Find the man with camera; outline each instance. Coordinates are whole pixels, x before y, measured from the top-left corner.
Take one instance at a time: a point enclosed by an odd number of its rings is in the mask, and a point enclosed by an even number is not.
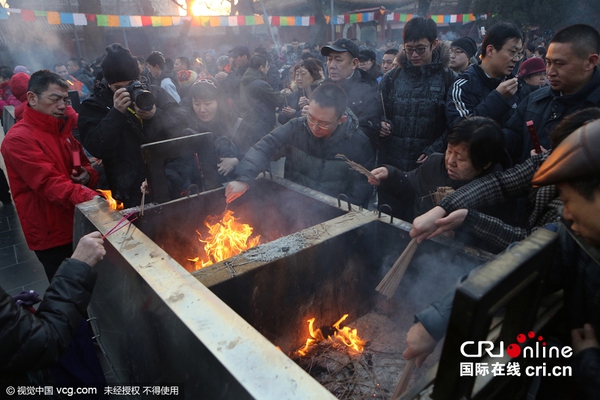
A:
[[[142,144],[168,139],[176,136],[183,130],[178,121],[182,120],[177,102],[161,88],[146,84],[139,81],[140,74],[137,62],[128,49],[117,43],[106,47],[107,54],[102,63],[104,78],[96,88],[91,98],[83,102],[79,116],[79,129],[82,141],[86,149],[94,156],[103,160],[108,183],[114,198],[123,202],[126,207],[139,205],[141,201],[140,185],[145,180],[145,172],[140,148]]]

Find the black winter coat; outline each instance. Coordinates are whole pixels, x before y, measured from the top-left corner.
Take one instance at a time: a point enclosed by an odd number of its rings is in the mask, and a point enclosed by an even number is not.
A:
[[[335,157],[340,153],[370,170],[375,166],[375,152],[365,134],[359,129],[356,117],[348,110],[348,119],[338,127],[328,139],[318,138],[313,135],[306,122],[306,117],[293,119],[286,124],[277,128],[249,150],[236,169],[236,179],[251,183],[259,173],[269,168],[269,163],[275,155],[285,156],[285,178],[289,180],[337,198],[341,192],[347,195],[351,203],[366,206],[373,190],[365,177],[350,169],[344,161]]]
[[[392,165],[404,171],[409,171],[418,167],[416,160],[423,154],[429,155],[435,152],[444,152],[445,148],[444,136],[447,126],[445,112],[446,93],[456,75],[442,62],[439,46],[434,50],[431,63],[417,67],[412,65],[408,60],[404,59],[401,70],[395,69],[384,75],[380,83],[380,87],[384,100],[386,116],[392,123],[392,133],[386,137],[378,137],[379,143],[379,163]]]
[[[240,91],[241,81],[243,76],[248,68],[248,63],[245,67],[237,68],[227,76],[224,80],[220,82],[220,86],[225,94],[226,97],[231,100],[233,107],[235,112],[239,115],[241,114],[242,103],[240,95]]]
[[[126,208],[141,204],[140,184],[145,180],[145,170],[140,148],[142,144],[163,140],[179,136],[182,130],[181,123],[185,121],[181,110],[173,98],[162,89],[155,86],[149,86],[156,100],[156,112],[153,118],[142,123],[132,111],[124,114],[113,108],[113,94],[107,85],[105,79],[97,88],[93,96],[82,103],[79,115],[79,128],[82,144],[93,156],[103,160],[106,175],[113,197],[123,202]]]
[[[530,157],[530,151],[534,148],[525,122],[532,120],[536,129],[541,146],[547,149],[551,149],[550,134],[556,125],[565,117],[584,108],[600,106],[600,70],[596,66],[591,81],[577,92],[570,95],[562,95],[554,90],[549,86],[539,89],[532,93],[519,104],[516,111],[506,125],[507,130],[504,130],[506,146],[515,164],[521,163]]]
[[[24,373],[49,367],[57,362],[69,344],[71,337],[79,327],[86,313],[96,278],[90,266],[78,260],[68,258],[62,263],[45,293],[44,298],[35,315],[16,304],[12,297],[0,288],[0,358],[0,380],[14,386],[24,377]]]
[[[446,115],[450,127],[454,126],[463,119],[472,116],[481,116],[494,119],[503,128],[506,122],[511,116],[518,103],[521,98],[518,92],[508,100],[495,89],[504,81],[513,77],[493,78],[488,77],[480,65],[471,65],[465,71],[461,73],[453,84],[447,96]]]
[[[344,89],[348,98],[348,107],[358,118],[360,128],[371,140],[374,146],[376,143],[376,138],[379,132],[382,112],[381,101],[380,95],[378,89],[378,82],[372,75],[358,68],[356,68],[352,76],[344,81],[340,86]],[[323,82],[333,82],[328,78]]]
[[[261,72],[252,68],[248,68],[242,79],[240,90],[242,105],[242,118],[251,126],[255,129],[263,132],[263,136],[274,129],[276,121],[276,108],[284,104],[285,100],[285,96],[281,93],[273,89],[265,80],[265,75]]]

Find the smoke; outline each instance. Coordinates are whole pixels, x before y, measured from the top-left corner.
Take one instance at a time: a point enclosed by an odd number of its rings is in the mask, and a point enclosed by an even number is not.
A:
[[[0,53],[2,64],[12,67],[19,65],[26,65],[32,72],[42,69],[48,69],[53,70],[53,65],[59,61],[64,62],[73,55],[68,50],[66,43],[68,36],[65,31],[54,29],[60,29],[50,25],[46,25],[40,22],[27,22],[16,20],[13,17],[2,24],[0,30],[1,38],[5,45]]]
[[[418,312],[425,308],[430,304],[445,295],[449,290],[453,290],[459,282],[459,278],[467,274],[473,269],[483,263],[457,250],[451,250],[440,244],[433,242],[426,242],[420,245],[404,277],[396,294],[396,298],[404,302],[410,303],[410,307]]]

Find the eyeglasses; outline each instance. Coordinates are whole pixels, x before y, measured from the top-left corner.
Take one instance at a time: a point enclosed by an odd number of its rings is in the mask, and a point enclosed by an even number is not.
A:
[[[50,96],[40,93],[34,92],[38,95],[44,97],[49,100],[54,104],[58,104],[60,102],[67,106],[71,104],[71,99],[68,97],[64,97]]]
[[[404,47],[404,50],[408,56],[411,56],[415,51],[418,55],[422,55],[428,50],[426,49],[431,48],[432,44],[431,42],[428,46],[420,46],[415,48],[409,47]]]
[[[213,81],[208,79],[199,79],[195,81],[193,85],[195,85],[201,83],[206,83],[210,85],[216,90],[218,90],[218,89]]]
[[[322,130],[330,130],[334,128],[338,125],[338,121],[328,124],[324,124],[315,119],[309,114],[308,113],[306,117],[306,121],[310,126],[315,126]]]
[[[506,50],[508,53],[511,59],[517,61],[521,60],[524,56],[524,53],[513,50],[512,51]]]

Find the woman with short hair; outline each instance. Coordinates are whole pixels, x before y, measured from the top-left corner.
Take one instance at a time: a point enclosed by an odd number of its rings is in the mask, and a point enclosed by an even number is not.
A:
[[[292,82],[291,87],[292,93],[287,96],[286,105],[279,112],[278,120],[282,125],[286,123],[291,119],[296,118],[301,116],[302,108],[308,104],[308,100],[313,90],[323,82],[323,69],[319,61],[313,58],[304,60],[300,61],[293,66],[291,72]]]

